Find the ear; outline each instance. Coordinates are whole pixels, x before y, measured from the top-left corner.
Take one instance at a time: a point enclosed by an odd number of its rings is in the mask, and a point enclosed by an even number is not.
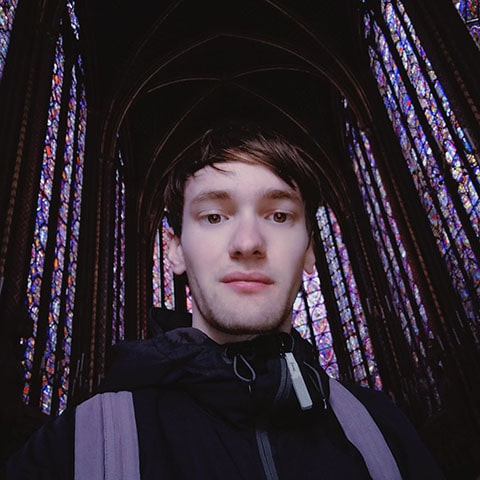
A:
[[[173,270],[175,274],[179,275],[183,274],[186,270],[185,265],[185,261],[183,251],[180,240],[178,236],[174,235],[171,239],[168,251],[168,258],[172,266]]]
[[[304,269],[309,275],[313,272],[316,261],[313,246],[313,238],[310,238],[309,244],[305,253],[304,262]]]

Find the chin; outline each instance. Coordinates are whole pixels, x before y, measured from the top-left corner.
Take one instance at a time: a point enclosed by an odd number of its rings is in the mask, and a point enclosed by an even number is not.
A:
[[[290,321],[288,324],[288,330],[286,325],[287,323],[284,319],[279,319],[268,321],[267,322],[263,317],[262,320],[257,319],[253,319],[250,321],[246,321],[243,318],[242,321],[225,323],[214,320],[209,322],[212,327],[223,333],[231,335],[257,335],[273,333],[283,331],[289,331]]]

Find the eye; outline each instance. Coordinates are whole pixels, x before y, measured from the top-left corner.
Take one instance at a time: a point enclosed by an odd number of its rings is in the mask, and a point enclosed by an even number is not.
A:
[[[273,221],[277,223],[283,223],[287,220],[288,216],[288,214],[284,212],[274,212],[272,216]]]
[[[222,217],[221,215],[216,213],[211,213],[213,214],[208,214],[206,217],[207,222],[210,224],[217,224],[221,222],[222,221]]]

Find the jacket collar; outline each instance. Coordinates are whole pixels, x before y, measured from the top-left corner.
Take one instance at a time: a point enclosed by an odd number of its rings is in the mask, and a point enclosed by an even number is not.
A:
[[[189,327],[173,329],[147,340],[121,342],[114,347],[109,373],[99,388],[99,392],[126,390],[132,391],[143,388],[168,389],[181,390],[193,398],[206,409],[236,424],[255,421],[260,417],[268,417],[271,422],[297,421],[303,414],[285,369],[285,352],[292,352],[299,366],[314,404],[325,406],[328,395],[328,377],[318,365],[313,347],[294,330],[289,334],[284,333],[259,336],[251,341],[219,345],[197,329]]]

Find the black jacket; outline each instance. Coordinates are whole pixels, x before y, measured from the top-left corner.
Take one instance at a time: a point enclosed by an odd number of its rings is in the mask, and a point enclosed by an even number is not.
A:
[[[116,347],[111,370],[101,387],[101,392],[127,390],[133,392],[139,444],[141,479],[265,479],[271,457],[280,479],[370,479],[362,457],[356,448],[348,441],[328,403],[328,378],[317,365],[312,347],[296,333],[261,337],[249,342],[220,346],[194,328],[180,328],[149,340],[121,343]],[[37,432],[23,449],[9,462],[9,479],[73,479],[74,409],[69,409],[57,419]],[[443,478],[412,426],[384,394],[352,385],[350,390],[367,408],[380,428],[395,457],[404,479],[434,479]],[[301,410],[285,369],[283,352],[292,349],[301,369],[314,404],[311,410]]]

